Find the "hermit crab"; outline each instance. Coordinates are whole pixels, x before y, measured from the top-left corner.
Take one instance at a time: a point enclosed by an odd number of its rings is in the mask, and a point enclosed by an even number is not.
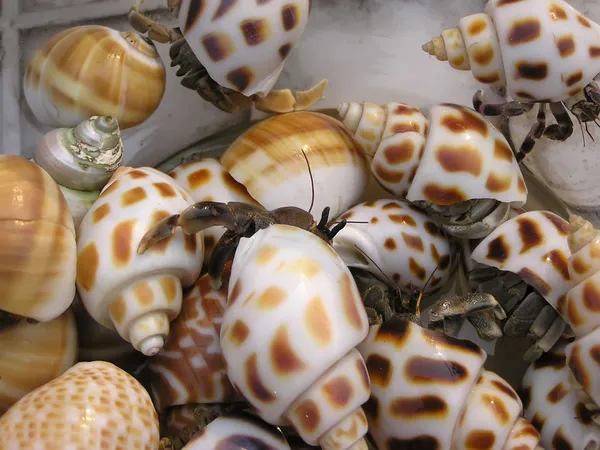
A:
[[[527,196],[527,187],[509,144],[501,133],[484,117],[471,109],[459,105],[445,104],[435,105],[424,112],[403,103],[391,103],[381,106],[371,103],[342,103],[338,109],[342,121],[372,159],[371,171],[382,187],[399,198],[407,200],[433,217],[446,232],[459,237],[477,238],[485,236],[500,223],[507,219],[511,206],[518,207],[525,203]]]
[[[471,15],[461,19],[458,27],[446,30],[440,36],[425,44],[422,49],[442,61],[448,61],[453,68],[460,70],[471,70],[475,78],[482,83],[495,87],[507,88],[508,94],[515,100],[504,104],[485,104],[481,90],[475,94],[473,101],[476,110],[488,116],[517,116],[529,111],[539,103],[537,120],[517,153],[517,160],[522,160],[533,148],[536,140],[543,136],[555,140],[564,141],[573,133],[573,123],[567,111],[572,113],[580,124],[596,123],[600,112],[600,88],[593,80],[600,72],[600,26],[584,16],[563,0],[490,0],[485,7],[485,13]],[[548,103],[557,124],[546,125],[546,109]]]
[[[170,29],[140,13],[141,0],[137,0],[131,8],[129,19],[133,27],[158,42],[172,44],[170,49],[171,65],[180,67],[176,75],[182,77],[181,83],[184,87],[194,90],[205,100],[227,113],[254,106],[263,111],[281,113],[306,109],[321,99],[327,86],[327,81],[323,80],[308,90],[294,94],[289,90],[271,90],[279,77],[288,56],[304,32],[311,10],[311,0],[230,1],[226,0],[168,0],[168,5],[179,20],[179,28]]]
[[[523,405],[517,394],[509,384],[498,375],[483,368],[487,355],[481,348],[471,342],[450,337],[438,332],[427,330],[410,321],[397,318],[384,323],[371,326],[367,338],[357,347],[366,362],[371,382],[371,395],[364,407],[369,425],[369,431],[379,449],[394,448],[419,449],[509,449],[532,450],[537,448],[540,436],[533,426],[520,416]]]
[[[541,353],[549,350],[568,329],[565,321],[567,292],[573,285],[572,277],[569,272],[568,261],[571,254],[568,243],[569,223],[551,211],[532,211],[519,214],[502,224],[470,251],[468,243],[464,248],[466,273],[472,288],[479,292],[489,293],[495,296],[506,313],[508,319],[501,325],[505,336],[525,337],[530,336],[536,342],[524,356],[525,360],[533,360],[539,357]]]

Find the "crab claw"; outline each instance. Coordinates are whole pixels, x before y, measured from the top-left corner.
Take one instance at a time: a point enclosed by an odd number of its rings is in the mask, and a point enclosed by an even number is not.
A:
[[[167,217],[161,220],[151,227],[142,238],[138,246],[137,253],[142,254],[150,247],[164,239],[174,235],[175,229],[179,223],[180,214],[176,214]]]
[[[325,91],[328,85],[328,79],[322,79],[321,81],[305,91],[299,91],[294,94],[290,89],[278,90],[274,90],[270,92],[266,96],[262,97],[257,96],[255,99],[255,106],[257,110],[269,113],[285,113],[304,110],[312,106],[322,99]]]

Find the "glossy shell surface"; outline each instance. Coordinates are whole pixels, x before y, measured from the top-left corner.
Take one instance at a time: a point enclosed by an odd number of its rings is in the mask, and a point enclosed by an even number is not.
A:
[[[479,244],[472,253],[472,257],[476,262],[520,275],[525,282],[535,288],[563,317],[566,312],[566,294],[572,284],[568,268],[568,261],[571,254],[567,239],[569,232],[569,223],[550,211],[531,211],[519,215],[503,223]]]
[[[24,92],[26,100],[37,119],[44,124],[57,127],[75,126],[95,115],[110,115],[118,119],[121,129],[132,127],[146,120],[156,110],[162,99],[166,84],[166,71],[154,45],[135,32],[120,32],[103,26],[85,25],[64,30],[54,35],[34,54],[26,70],[24,82]]]
[[[243,134],[227,149],[221,158],[221,162],[227,171],[240,183],[245,186],[251,196],[268,210],[286,206],[296,206],[306,210],[310,207],[312,194],[310,174],[302,150],[308,158],[314,181],[315,201],[312,213],[316,220],[320,219],[322,210],[327,206],[331,208],[330,217],[335,217],[360,201],[365,192],[369,176],[368,161],[362,149],[341,122],[327,115],[311,112],[295,112],[269,118],[258,123]]]
[[[209,275],[202,275],[184,299],[181,313],[171,325],[171,332],[164,348],[156,355],[150,358],[148,367],[153,376],[151,385],[154,402],[158,410],[177,405],[231,402],[237,397],[228,379],[220,344],[220,330],[227,299],[227,290],[225,286],[218,290],[212,289]]]
[[[97,361],[89,363],[79,363],[54,380],[42,386],[21,399],[0,420],[0,447],[4,450],[49,450],[59,448],[78,450],[101,448],[136,450],[156,450],[159,442],[158,417],[148,394],[139,382],[122,370],[109,363]]]
[[[325,241],[306,231],[286,225],[273,225],[258,232],[251,238],[241,240],[232,266],[227,307],[221,330],[221,343],[229,377],[235,387],[268,423],[277,424],[292,422],[306,443],[314,445],[318,442],[326,448],[333,448],[329,439],[340,446],[344,433],[334,434],[341,427],[354,427],[350,446],[366,433],[366,420],[360,407],[368,398],[369,382],[364,363],[354,347],[364,339],[368,330],[368,321],[360,296],[346,265]],[[346,394],[338,396],[340,390]]]
[[[362,203],[348,210],[336,220],[346,219],[357,223],[348,223],[333,240],[333,247],[349,266],[367,269],[376,276],[381,276],[381,271],[398,286],[408,291],[410,287],[423,289],[429,276],[436,271],[429,283],[426,293],[444,285],[449,278],[451,260],[449,239],[443,231],[422,212],[415,209],[405,202],[391,199],[380,199]],[[365,254],[376,263],[370,261]]]
[[[72,303],[75,293],[76,255],[75,229],[68,205],[59,187],[48,173],[32,162],[13,155],[0,155],[0,293],[0,309],[40,321],[51,320],[61,315]]]
[[[182,0],[179,11],[179,25],[188,43],[213,80],[220,85],[242,93],[247,96],[255,94],[267,94],[278,79],[286,58],[303,33],[309,18],[311,0],[272,0],[268,1],[226,0]]]

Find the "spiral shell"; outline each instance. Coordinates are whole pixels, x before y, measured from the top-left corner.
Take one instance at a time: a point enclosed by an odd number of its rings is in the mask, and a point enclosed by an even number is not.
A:
[[[221,330],[221,345],[229,377],[234,387],[258,413],[261,418],[272,424],[291,423],[305,442],[311,445],[319,444],[325,450],[346,449],[356,445],[363,446],[367,425],[361,406],[368,398],[370,387],[364,363],[354,347],[364,339],[368,330],[367,316],[357,288],[346,265],[322,239],[300,228],[284,225],[274,225],[259,231],[251,238],[241,240],[233,262],[227,306]]]
[[[72,310],[68,310],[59,317],[50,321],[36,324],[30,324],[24,321],[0,333],[0,416],[17,401],[28,393],[59,376],[65,371],[76,363],[77,355],[77,333],[74,317]]]
[[[367,364],[371,381],[371,397],[364,407],[369,423],[369,430],[379,448],[435,448],[440,450],[482,448],[499,450],[516,448],[516,429],[523,430],[525,425],[519,419],[522,407],[520,399],[508,383],[494,373],[483,369],[487,354],[473,343],[449,337],[443,334],[424,329],[411,322],[396,319],[370,327],[368,337],[357,347]],[[522,450],[535,449],[540,436],[530,427],[526,430],[532,438],[529,442],[520,440]]]
[[[159,442],[158,417],[148,394],[139,382],[122,370],[109,363],[98,361],[89,363],[78,363],[59,377],[40,387],[17,402],[0,420],[0,447],[4,450],[31,450],[65,448],[76,450],[84,450],[100,448],[139,450],[156,450]]]
[[[406,104],[391,103],[381,106],[370,103],[342,103],[338,109],[341,118],[346,126],[369,155],[373,156],[371,171],[382,187],[392,194],[410,201],[426,201],[438,205],[451,205],[458,202],[474,199],[492,199],[518,207],[526,203],[527,189],[521,172],[511,149],[503,135],[483,116],[468,108],[457,105],[443,104],[433,106],[425,113]]]
[[[362,203],[350,209],[336,220],[346,219],[356,223],[348,223],[336,236],[333,241],[333,247],[348,266],[366,269],[376,276],[381,276],[381,271],[390,279],[405,291],[411,292],[415,288],[423,289],[428,278],[435,271],[424,293],[429,293],[443,286],[448,280],[451,273],[451,250],[448,236],[424,214],[404,202],[390,199],[380,199]],[[364,253],[371,259],[365,258]]]
[[[471,15],[461,19],[458,27],[446,30],[440,36],[425,44],[422,49],[442,61],[448,61],[454,69],[469,70],[479,82],[494,86],[506,86],[509,95],[518,101],[529,102],[535,101],[552,102],[563,101],[578,93],[600,73],[600,26],[584,16],[563,0],[490,0],[485,7],[485,13]]]
[[[154,169],[145,167],[136,169],[122,168],[117,172],[83,220],[78,230],[77,288],[83,304],[92,317],[104,326],[115,329],[138,350],[149,356],[156,354],[164,344],[164,340],[169,332],[169,323],[180,313],[182,301],[182,288],[191,285],[200,274],[203,251],[202,235],[186,235],[180,230],[172,237],[161,242],[143,255],[137,254],[136,249],[142,237],[153,224],[170,215],[177,213],[191,205],[190,195],[170,177]]]
[[[70,28],[54,35],[34,54],[26,70],[24,81],[24,93],[31,110],[40,122],[55,127],[73,127],[92,116],[114,116],[122,129],[130,128],[148,119],[160,104],[166,87],[166,72],[162,61],[153,44],[140,34],[133,32],[120,32],[103,26],[87,25]]]
[[[257,94],[268,94],[278,79],[287,57],[304,32],[310,12],[311,0],[273,0],[262,2],[212,0],[199,2],[195,0],[181,0],[179,7],[179,25],[187,42],[191,45],[193,52],[208,72],[211,78],[221,86],[240,92],[246,96]]]
[[[320,220],[321,212],[325,207],[331,207],[330,216],[335,217],[359,202],[365,192],[369,176],[367,159],[351,135],[338,120],[320,113],[306,112],[295,112],[263,120],[241,135],[222,155],[221,162],[230,175],[244,186],[252,197],[269,210],[285,206],[296,206],[307,210],[311,203],[312,193],[311,178],[303,151],[308,159],[314,182],[315,200],[312,212],[316,220]]]
[[[34,163],[20,157],[9,155],[0,155],[0,293],[0,310],[41,321],[48,321],[56,318],[65,312],[73,300],[75,293],[76,253],[75,230],[68,206],[61,191],[50,175]]]

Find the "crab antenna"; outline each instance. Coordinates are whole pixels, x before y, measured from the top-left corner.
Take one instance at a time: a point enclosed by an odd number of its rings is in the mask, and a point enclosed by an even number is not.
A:
[[[593,136],[590,132],[588,126],[588,122],[585,123],[585,128],[586,132],[590,137],[592,140],[592,142],[595,142],[595,140]]]
[[[327,235],[330,240],[333,240],[334,238],[346,225],[347,224],[345,220],[342,220],[341,222],[337,224],[334,228],[327,232]]]
[[[433,277],[434,273],[435,274],[439,267],[439,264],[432,272],[424,285],[422,291],[424,291],[427,287]]]
[[[330,209],[329,207],[325,207],[322,213],[321,219],[317,226],[317,229],[324,231],[328,230],[327,229],[326,227],[328,222]]]
[[[354,247],[373,264],[385,279],[389,282],[391,288],[392,287],[396,287],[395,283],[393,281],[380,267],[370,256],[356,245],[354,243]]]
[[[307,156],[305,151],[302,148],[301,151],[305,159],[308,168],[311,184],[311,203],[308,212],[311,213],[314,205],[315,197],[315,191],[314,180],[310,164]]]
[[[575,116],[580,126],[581,131],[582,135],[582,138],[584,147],[586,146],[584,130],[583,129],[583,125],[580,118],[577,116]]]

